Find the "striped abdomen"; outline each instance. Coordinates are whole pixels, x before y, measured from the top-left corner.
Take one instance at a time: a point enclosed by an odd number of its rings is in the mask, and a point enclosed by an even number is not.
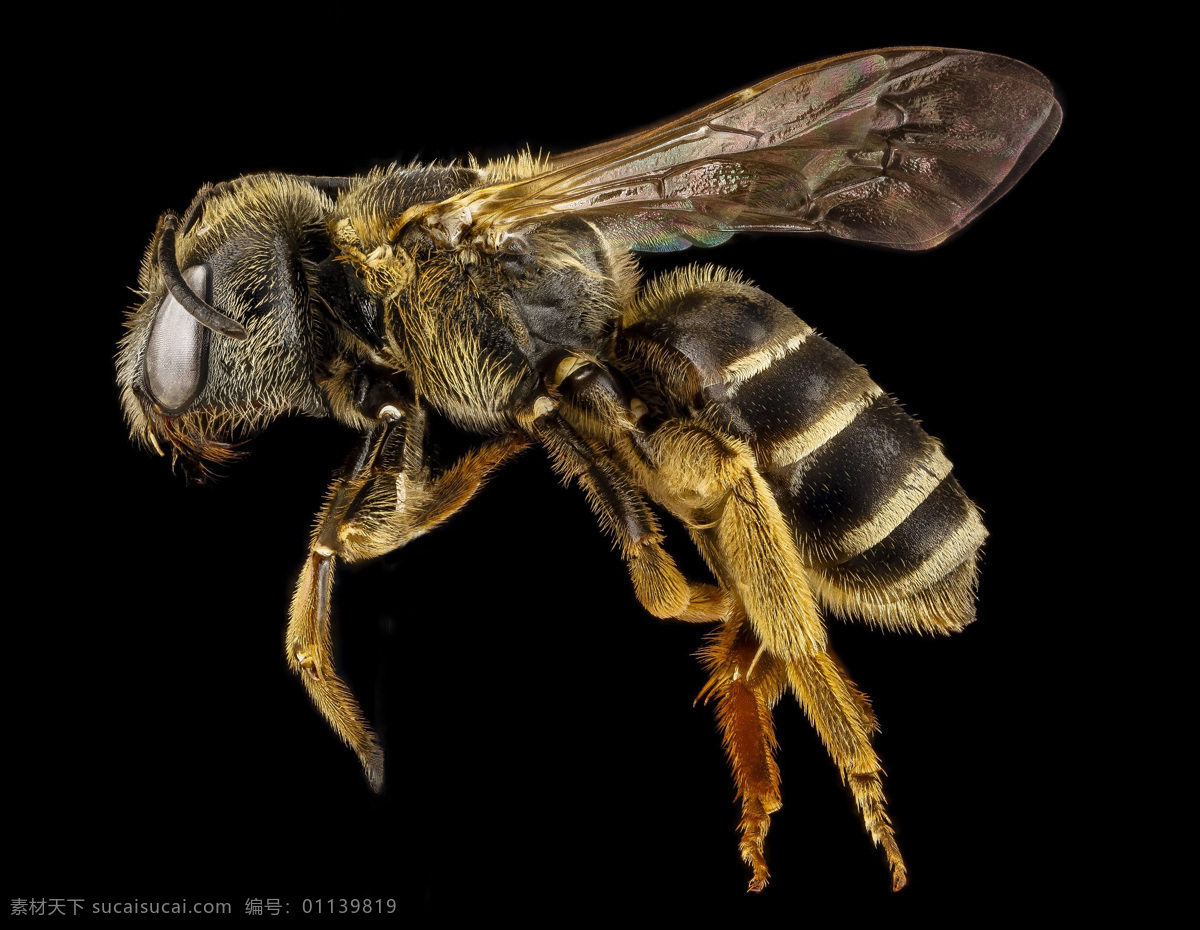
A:
[[[978,510],[955,481],[940,445],[871,380],[865,370],[763,291],[718,277],[686,281],[673,280],[650,290],[634,321],[625,327],[621,352],[656,386],[671,415],[690,417],[747,442],[792,528],[814,592],[833,610],[897,628],[950,631],[973,620],[977,556],[986,534]]]

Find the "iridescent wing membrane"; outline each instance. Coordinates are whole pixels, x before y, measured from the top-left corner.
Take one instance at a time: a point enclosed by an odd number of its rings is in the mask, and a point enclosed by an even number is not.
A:
[[[834,58],[778,75],[692,113],[648,130],[552,159],[554,169],[524,181],[486,187],[446,201],[425,216],[425,223],[456,245],[464,238],[489,249],[521,249],[521,229],[563,213],[586,216],[610,241],[638,251],[667,251],[718,244],[738,231],[821,232],[837,237],[902,249],[927,249],[952,236],[1009,189],[1052,141],[1062,118],[1049,80],[1016,60],[978,52],[927,48],[894,48]]]

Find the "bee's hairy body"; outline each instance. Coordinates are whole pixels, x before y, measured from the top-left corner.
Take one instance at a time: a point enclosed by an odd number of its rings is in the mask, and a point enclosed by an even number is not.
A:
[[[401,292],[385,304],[386,340],[371,347],[398,369],[407,367],[419,396],[464,428],[495,434],[515,427],[513,412],[534,407],[548,363],[564,350],[595,360],[638,387],[638,395],[655,413],[747,444],[791,528],[806,570],[825,605],[848,617],[862,617],[896,629],[957,630],[973,619],[977,553],[986,534],[977,511],[952,476],[940,446],[853,362],[772,297],[717,268],[684,268],[639,293],[637,267],[630,255],[605,248],[596,231],[577,219],[534,232],[520,260],[416,248],[401,273],[387,267],[383,273],[409,277],[418,293]],[[377,231],[406,209],[429,199],[429,174],[451,174],[458,185],[438,184],[442,197],[494,182],[485,170],[396,167],[374,175],[339,204],[339,223]],[[641,487],[671,512],[687,512],[687,505],[664,488]],[[359,239],[356,245],[366,255],[387,250],[380,241]],[[544,237],[550,268],[540,265]],[[587,418],[570,424],[586,434]],[[587,270],[561,260],[564,252]],[[705,519],[688,512],[689,523]]]
[[[785,690],[795,694],[849,787],[871,838],[886,851],[894,889],[905,885],[906,870],[886,811],[873,711],[827,646],[825,611],[897,630],[949,634],[973,620],[977,558],[986,534],[978,511],[956,482],[941,448],[862,369],[784,306],[734,273],[693,264],[643,285],[633,252],[716,245],[739,230],[813,231],[905,249],[929,248],[953,234],[1010,187],[1051,141],[1062,116],[1046,78],[1021,63],[976,52],[902,47],[852,55],[796,69],[661,127],[548,161],[525,156],[489,164],[394,167],[347,179],[255,175],[200,192],[183,220],[165,216],[142,268],[143,307],[131,316],[117,367],[132,435],[198,463],[232,455],[227,443],[290,411],[333,417],[361,432],[359,448],[334,481],[318,519],[291,608],[286,658],[331,726],[358,755],[374,789],[383,785],[383,754],[354,697],[333,668],[330,603],[335,566],[391,552],[445,521],[468,502],[497,467],[528,445],[541,445],[560,474],[579,485],[624,560],[638,601],[653,616],[718,624],[703,654],[711,675],[701,695],[714,702],[742,805],[741,848],[756,891],[768,883],[764,838],[781,798],[771,709]],[[686,579],[663,546],[662,511],[686,526],[716,584]],[[479,440],[453,462],[437,462],[428,435],[433,411]]]

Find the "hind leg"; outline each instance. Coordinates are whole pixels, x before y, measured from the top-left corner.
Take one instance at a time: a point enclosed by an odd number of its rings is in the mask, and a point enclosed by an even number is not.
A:
[[[720,635],[707,654],[714,671],[707,693],[718,695],[718,712],[743,804],[743,856],[755,871],[752,888],[765,886],[767,874],[762,848],[770,813],[780,805],[770,709],[785,681],[791,687],[852,791],[866,825],[876,843],[884,847],[893,873],[893,888],[904,884],[904,868],[884,806],[880,763],[870,743],[876,724],[866,701],[826,651],[826,629],[790,530],[748,444],[697,418],[655,421],[619,377],[594,361],[567,356],[548,382],[562,402],[562,411],[541,417],[539,437],[550,449],[560,470],[579,478],[606,528],[619,540],[643,603],[658,616],[678,616],[688,589],[659,544],[661,537],[640,488],[686,524],[741,619]],[[639,585],[643,553],[652,555],[670,584]]]
[[[735,606],[730,620],[716,632],[701,656],[712,674],[697,700],[716,700],[716,715],[742,807],[740,851],[742,858],[754,871],[748,890],[760,891],[767,885],[769,876],[764,847],[771,816],[781,805],[779,768],[775,757],[776,746],[772,710],[786,684],[786,666],[773,655],[760,655],[761,648],[739,604]]]
[[[756,708],[769,697],[780,669],[852,792],[864,823],[876,844],[882,846],[891,868],[894,890],[904,886],[906,872],[885,807],[881,765],[870,740],[878,725],[866,699],[856,688],[827,649],[824,624],[789,529],[746,444],[693,422],[671,421],[649,437],[659,466],[653,476],[662,499],[692,527],[693,539],[744,612],[753,640],[762,644],[745,673],[753,682],[761,667],[773,683],[754,696]],[[716,656],[727,666],[741,670],[749,642],[741,632]],[[738,687],[730,686],[725,706],[732,707],[740,700]],[[754,826],[754,817],[743,841],[765,827],[765,820]],[[776,794],[764,788],[760,796],[769,802]],[[768,739],[765,724],[756,728],[764,740]],[[751,852],[751,863],[758,877],[760,867]],[[738,719],[754,720],[748,711]],[[723,723],[728,741],[731,728]],[[725,678],[736,680],[731,670]]]

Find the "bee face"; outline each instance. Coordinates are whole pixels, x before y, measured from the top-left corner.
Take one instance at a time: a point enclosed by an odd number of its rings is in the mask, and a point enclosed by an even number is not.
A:
[[[140,281],[143,301],[130,316],[116,365],[125,415],[134,436],[160,452],[167,446],[195,465],[223,460],[233,455],[231,444],[252,435],[281,414],[298,412],[321,416],[326,407],[317,377],[328,339],[311,304],[318,299],[319,260],[328,252],[323,222],[329,204],[322,194],[292,179],[263,176],[242,179],[214,192],[202,192],[190,210],[181,235],[173,230],[174,218],[163,223],[144,257]],[[215,310],[219,318],[216,324],[188,309],[193,297]]]

